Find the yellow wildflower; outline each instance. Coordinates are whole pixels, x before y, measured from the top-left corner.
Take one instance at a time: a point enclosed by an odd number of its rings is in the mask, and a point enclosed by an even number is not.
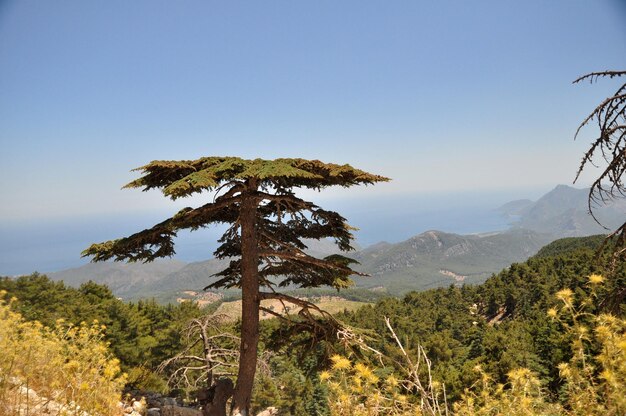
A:
[[[376,374],[370,373],[366,379],[369,383],[373,385],[378,383],[379,379],[380,378],[375,375]]]
[[[387,377],[386,382],[389,386],[394,387],[398,386],[399,382],[397,378],[392,374]]]
[[[573,293],[571,289],[566,288],[559,291],[556,294],[557,299],[564,301],[562,302],[571,303],[572,301]]]
[[[372,372],[368,367],[361,363],[357,363],[354,368],[355,371],[358,377],[368,378],[372,373]]]
[[[559,369],[559,373],[561,377],[566,378],[571,375],[571,372],[569,367],[567,363],[561,363],[556,367]]]
[[[600,377],[604,379],[607,383],[612,384],[616,384],[616,379],[614,373],[607,369],[606,369],[600,373]]]
[[[351,366],[350,361],[346,358],[339,355],[335,355],[331,357],[331,361],[333,361],[333,365],[332,368],[336,370],[340,370],[349,369]]]
[[[592,285],[600,284],[604,282],[604,278],[602,275],[596,274],[591,274],[589,277],[589,283],[594,284]]]
[[[598,337],[602,339],[609,339],[612,334],[612,333],[609,327],[604,325],[598,325],[595,329],[595,331]]]

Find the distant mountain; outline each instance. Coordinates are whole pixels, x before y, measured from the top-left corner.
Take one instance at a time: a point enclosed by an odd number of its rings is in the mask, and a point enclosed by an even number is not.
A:
[[[514,230],[505,232],[477,235],[462,235],[433,231],[426,232],[396,244],[382,242],[347,255],[361,262],[357,269],[372,276],[355,279],[358,287],[385,290],[392,294],[400,294],[410,290],[419,290],[456,283],[480,283],[492,274],[517,261],[522,261],[536,253],[551,238],[531,231]],[[68,285],[77,286],[90,279],[108,285],[116,295],[126,299],[153,297],[165,301],[174,299],[183,291],[200,291],[216,279],[211,276],[228,266],[228,260],[211,259],[187,264],[173,260],[163,260],[145,264],[138,263],[132,264],[109,262],[89,264],[79,268],[49,274],[52,279],[65,281]],[[337,252],[336,246],[330,241],[324,241],[309,245],[315,255],[322,256]]]
[[[518,217],[524,215],[528,210],[534,203],[531,199],[521,199],[509,202],[500,207],[496,211],[510,218]]]
[[[137,295],[158,284],[161,279],[185,267],[186,263],[176,260],[162,259],[148,264],[140,263],[106,262],[100,263],[90,263],[80,267],[47,274],[52,280],[62,280],[69,286],[77,287],[81,284],[90,280],[102,284],[106,284],[113,292],[117,296],[124,298],[133,298]]]
[[[46,274],[53,280],[62,280],[70,286],[77,287],[81,284],[90,280],[109,286],[116,296],[126,299],[153,298],[164,301],[174,300],[181,291],[199,291],[217,279],[210,276],[228,267],[228,260],[221,260],[213,258],[206,261],[187,263],[181,261],[164,259],[149,263],[127,263],[110,261],[98,263],[90,263],[80,267]],[[340,252],[332,240],[304,240],[308,247],[307,252],[315,256],[321,257]]]
[[[542,246],[551,241],[551,236],[525,230],[513,230],[505,232],[473,235],[462,235],[433,231],[425,232],[400,243],[376,245],[350,255],[361,263],[358,269],[371,275],[371,278],[357,278],[357,285],[363,287],[384,287],[391,293],[397,294],[412,290],[421,290],[434,287],[445,286],[455,283],[480,283],[487,279],[492,273],[497,272],[515,262],[523,261],[537,252]]]
[[[200,291],[205,287],[216,280],[216,278],[211,278],[212,275],[219,272],[228,266],[230,260],[222,260],[213,258],[202,262],[193,262],[186,265],[182,268],[162,277],[154,282],[146,291],[149,296],[157,297],[161,293],[171,293],[185,290]]]
[[[626,216],[626,200],[620,199],[609,201],[605,204],[594,207],[594,212],[602,225],[598,224],[588,212],[588,189],[579,189],[564,185],[559,185],[533,203],[529,204],[525,201],[513,201],[501,207],[497,210],[505,215],[520,218],[514,225],[519,228],[545,233],[552,234],[554,239],[564,237],[578,237],[603,233],[616,228],[623,223]]]
[[[587,190],[560,185],[535,202],[528,200],[516,200],[502,206],[496,211],[516,221],[509,231],[467,235],[429,231],[398,243],[382,242],[347,254],[360,262],[358,269],[372,276],[355,279],[357,286],[395,294],[453,284],[481,283],[491,275],[514,262],[521,262],[538,252],[541,247],[558,238],[606,233],[587,212]],[[75,269],[49,274],[54,280],[64,280],[68,285],[76,286],[89,279],[108,285],[116,295],[124,298],[153,297],[165,301],[174,299],[183,291],[199,291],[216,279],[210,277],[227,266],[227,260],[211,259],[187,264],[174,260],[165,260],[147,264],[101,263],[91,264]],[[626,200],[617,200],[597,209],[598,218],[609,228],[615,228],[624,221],[626,214]],[[315,256],[322,257],[339,251],[332,240],[307,240],[308,252]]]
[[[158,297],[160,293],[164,292],[168,293],[186,290],[199,291],[211,283],[217,280],[213,275],[224,269],[228,266],[229,260],[221,260],[213,258],[205,261],[190,263],[179,269],[152,282],[151,287],[145,292],[152,296]],[[322,257],[340,252],[332,240],[327,239],[319,240],[304,239],[304,243],[308,246],[307,253],[317,257]]]

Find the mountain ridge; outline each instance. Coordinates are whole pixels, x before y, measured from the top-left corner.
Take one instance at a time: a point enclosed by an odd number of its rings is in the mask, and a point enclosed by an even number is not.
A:
[[[607,200],[603,205],[593,206],[595,215],[599,223],[590,215],[588,201],[589,189],[581,189],[561,184],[545,194],[535,202],[523,206],[519,200],[510,202],[500,207],[497,211],[512,218],[518,219],[513,223],[514,227],[552,234],[555,238],[576,237],[605,233],[609,230],[616,228],[623,223],[623,218],[626,213],[626,200],[622,199]]]
[[[535,254],[545,245],[559,238],[599,234],[606,231],[593,220],[587,211],[587,190],[574,188],[566,185],[559,185],[535,201],[524,199],[515,200],[503,205],[495,211],[514,220],[510,229],[502,231],[488,231],[465,235],[435,230],[428,230],[396,243],[380,242],[347,254],[360,262],[356,269],[372,276],[368,278],[355,277],[356,287],[370,289],[383,287],[391,294],[398,295],[410,290],[419,290],[452,284],[481,283],[491,275],[515,262],[523,261]],[[50,274],[51,278],[76,286],[85,281],[92,280],[109,285],[116,295],[133,299],[140,297],[152,297],[170,300],[174,294],[186,290],[198,291],[211,283],[210,277],[227,266],[228,260],[209,259],[203,261],[186,263],[173,260],[163,260],[162,267],[137,264],[125,268],[110,266],[106,263],[93,264]],[[598,216],[604,218],[608,225],[619,224],[626,210],[626,201],[615,201],[607,207],[598,210]],[[337,253],[338,249],[331,240],[306,241],[311,255],[322,256]]]

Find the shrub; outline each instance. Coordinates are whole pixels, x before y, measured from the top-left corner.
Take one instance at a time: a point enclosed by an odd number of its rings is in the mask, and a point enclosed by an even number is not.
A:
[[[16,299],[12,299],[8,303],[0,300],[0,380],[0,416],[17,415],[35,415],[51,413],[73,415],[85,412],[93,416],[100,415],[106,416],[120,414],[118,405],[126,376],[120,373],[119,361],[113,357],[103,339],[104,326],[95,321],[91,324],[82,323],[77,326],[67,324],[62,320],[58,320],[54,328],[45,327],[37,321],[29,322],[11,308]],[[1,292],[0,299],[5,295]]]
[[[566,287],[555,294],[559,305],[546,311],[549,317],[559,322],[570,342],[571,356],[569,360],[558,365],[559,374],[563,382],[561,403],[548,403],[536,375],[524,368],[510,371],[508,385],[494,384],[489,376],[480,370],[482,382],[465,391],[460,402],[454,403],[455,414],[465,416],[500,415],[566,415],[594,416],[626,415],[626,320],[612,315],[596,312],[598,301],[597,291],[605,280],[601,275],[593,274],[588,277],[587,289],[578,301],[574,292]]]
[[[601,312],[599,299],[604,279],[601,275],[591,274],[584,290],[575,292],[566,288],[557,292],[555,296],[557,305],[546,312],[549,317],[559,323],[570,352],[569,359],[557,365],[562,384],[558,400],[548,395],[538,375],[527,368],[512,369],[507,375],[507,383],[496,383],[494,378],[479,366],[475,368],[479,375],[478,381],[468,388],[450,411],[446,401],[439,403],[440,382],[428,379],[423,388],[420,382],[419,363],[425,363],[430,376],[430,362],[421,349],[417,364],[413,364],[387,322],[409,365],[404,367],[408,376],[397,378],[393,375],[383,376],[382,369],[372,369],[360,363],[354,363],[342,356],[333,356],[331,370],[320,373],[320,377],[329,387],[329,405],[333,416],[361,415],[365,416],[394,415],[426,415],[453,414],[459,416],[550,416],[554,415],[581,416],[611,416],[626,415],[626,319]]]

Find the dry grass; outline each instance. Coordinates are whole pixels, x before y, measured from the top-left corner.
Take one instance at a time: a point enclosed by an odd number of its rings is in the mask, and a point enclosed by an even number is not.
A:
[[[369,303],[364,302],[352,301],[339,297],[324,296],[324,297],[313,299],[305,299],[315,304],[315,305],[331,314],[342,312],[346,309],[350,311],[355,310]],[[291,314],[296,314],[300,311],[300,307],[286,302],[284,304],[277,300],[262,300],[262,306],[282,314],[288,313]],[[238,320],[241,316],[241,300],[225,302],[219,306],[215,313],[229,316],[233,320]],[[260,312],[260,319],[267,319],[272,318],[272,315],[265,312]]]

